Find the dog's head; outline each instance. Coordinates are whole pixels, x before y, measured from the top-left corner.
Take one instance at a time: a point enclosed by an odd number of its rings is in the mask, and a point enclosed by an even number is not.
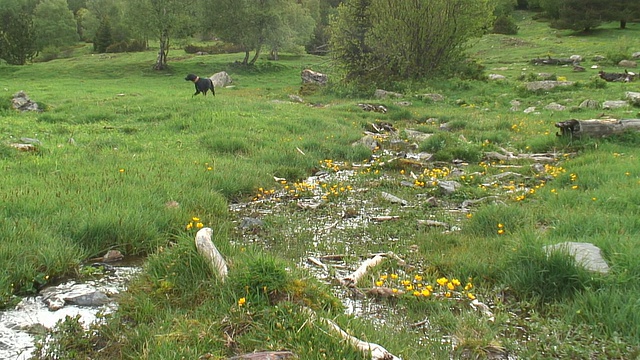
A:
[[[191,81],[193,82],[197,80],[198,78],[199,77],[193,74],[188,74],[185,78],[186,81]]]

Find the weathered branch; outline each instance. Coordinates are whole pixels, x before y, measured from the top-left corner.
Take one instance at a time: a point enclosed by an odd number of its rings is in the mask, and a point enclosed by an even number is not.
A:
[[[345,340],[352,346],[365,353],[371,354],[371,360],[401,360],[401,359],[392,354],[383,347],[377,344],[363,341],[355,337],[350,335],[340,328],[336,323],[331,320],[324,318],[319,319],[329,326],[332,331],[336,333]]]
[[[361,264],[359,268],[350,275],[341,279],[340,280],[341,284],[348,287],[355,287],[359,280],[365,275],[369,268],[375,267],[381,263],[384,259],[383,255],[378,254],[371,258],[366,260]]]
[[[211,240],[213,232],[211,228],[206,227],[199,230],[196,235],[195,240],[196,247],[199,253],[207,259],[213,271],[217,273],[220,278],[223,282],[225,281],[228,273],[227,265],[223,257]]]
[[[558,136],[569,136],[577,138],[584,136],[599,137],[604,137],[615,134],[619,134],[629,130],[640,131],[640,119],[629,119],[617,120],[613,119],[599,120],[595,119],[587,120],[581,120],[572,119],[565,121],[556,123],[555,127],[559,128],[561,132],[555,134]]]

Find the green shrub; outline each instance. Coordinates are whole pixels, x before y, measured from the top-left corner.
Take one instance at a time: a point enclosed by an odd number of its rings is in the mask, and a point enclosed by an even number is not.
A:
[[[591,276],[587,270],[576,264],[575,260],[572,256],[561,251],[554,251],[547,254],[539,242],[528,239],[523,242],[522,247],[518,248],[504,266],[504,281],[515,293],[518,298],[536,301],[541,305],[550,302],[564,300],[587,288],[592,283]]]
[[[518,33],[519,28],[516,24],[512,16],[503,15],[498,17],[497,17],[493,24],[493,28],[492,32],[496,34],[514,35]]]

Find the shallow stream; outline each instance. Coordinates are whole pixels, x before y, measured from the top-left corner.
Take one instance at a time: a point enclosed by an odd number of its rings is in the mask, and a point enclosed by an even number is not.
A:
[[[25,360],[31,357],[35,347],[36,336],[55,326],[57,322],[64,320],[66,316],[73,317],[79,315],[82,323],[88,325],[98,320],[97,313],[108,313],[114,311],[117,306],[116,300],[117,294],[125,290],[129,280],[141,270],[141,264],[138,260],[113,263],[105,266],[106,270],[103,275],[85,281],[73,280],[68,280],[62,283],[42,289],[38,295],[24,298],[14,309],[0,312],[0,359],[7,360]]]

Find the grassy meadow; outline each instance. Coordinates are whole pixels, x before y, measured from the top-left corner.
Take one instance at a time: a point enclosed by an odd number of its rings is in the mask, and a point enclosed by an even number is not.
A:
[[[302,359],[367,359],[318,321],[310,320],[306,307],[332,320],[357,338],[379,344],[401,359],[500,358],[543,359],[637,359],[640,355],[640,133],[630,133],[606,139],[569,139],[556,136],[555,122],[571,119],[640,118],[640,108],[580,109],[582,100],[622,100],[626,91],[640,92],[640,83],[604,83],[592,65],[609,72],[623,72],[615,63],[640,50],[640,23],[631,23],[625,31],[612,23],[587,36],[552,29],[518,12],[520,31],[516,36],[488,35],[474,42],[468,53],[489,73],[506,75],[506,80],[432,79],[387,89],[404,93],[409,107],[382,100],[389,110],[386,114],[363,111],[357,103],[382,101],[352,94],[340,83],[304,97],[305,104],[291,102],[288,95],[301,91],[300,71],[306,68],[333,74],[328,58],[284,54],[279,61],[262,60],[250,70],[233,64],[244,54],[194,56],[174,48],[169,54],[170,71],[151,71],[155,52],[91,55],[81,46],[74,57],[22,66],[0,66],[0,308],[15,304],[18,296],[30,295],[55,280],[78,274],[80,264],[111,249],[146,257],[144,272],[119,299],[120,309],[102,325],[86,333],[69,319],[52,338],[56,343],[38,351],[39,358],[148,359],[220,359],[257,350],[292,350]],[[321,281],[316,270],[305,264],[308,256],[344,254],[344,265],[353,271],[367,255],[390,250],[410,266],[387,260],[358,283],[360,289],[386,285],[407,293],[380,300],[352,298],[344,289],[326,280],[345,271],[336,265]],[[428,168],[390,159],[389,153],[352,145],[376,121],[392,123],[406,139],[405,128],[435,134],[418,144],[418,149],[435,155]],[[588,272],[564,254],[545,255],[542,246],[566,241],[589,242],[599,246],[612,270],[606,276]],[[229,261],[229,280],[223,283],[215,277],[194,248],[192,223],[214,228],[214,242]],[[294,200],[311,197],[304,180],[318,171],[352,170],[358,164],[352,176],[328,181],[325,205],[313,210],[299,209]],[[183,79],[189,73],[207,76],[225,70],[234,81],[231,87],[216,89],[216,97],[193,97],[193,84]],[[533,172],[531,160],[498,161],[485,154],[504,151],[520,154],[543,153],[556,155],[543,174]],[[572,86],[545,92],[526,92],[524,82],[539,78],[539,72],[577,82]],[[571,67],[532,66],[531,58],[568,56],[583,55],[585,72],[573,72]],[[10,108],[11,97],[22,89],[46,111],[18,113]],[[462,282],[454,296],[436,296],[442,278]],[[399,216],[396,221],[345,223],[350,216],[364,218],[382,215]],[[262,219],[264,225],[253,231],[237,226],[243,216]],[[415,225],[426,218],[455,224],[455,230]],[[436,183],[453,179],[464,185],[452,194],[443,193]],[[472,297],[490,306],[493,319],[468,305]],[[35,152],[20,152],[9,145],[37,139]],[[383,201],[382,191],[410,201],[409,207]],[[463,211],[454,211],[462,201],[485,199]],[[567,106],[565,112],[543,109],[552,101]],[[489,179],[507,171],[516,174],[498,183]],[[443,94],[443,102],[416,96],[429,93]],[[436,197],[441,206],[428,206],[426,198]],[[522,102],[518,111],[511,111],[513,99]],[[608,60],[592,62],[594,55],[604,55]],[[453,166],[453,159],[462,160],[466,165]]]

